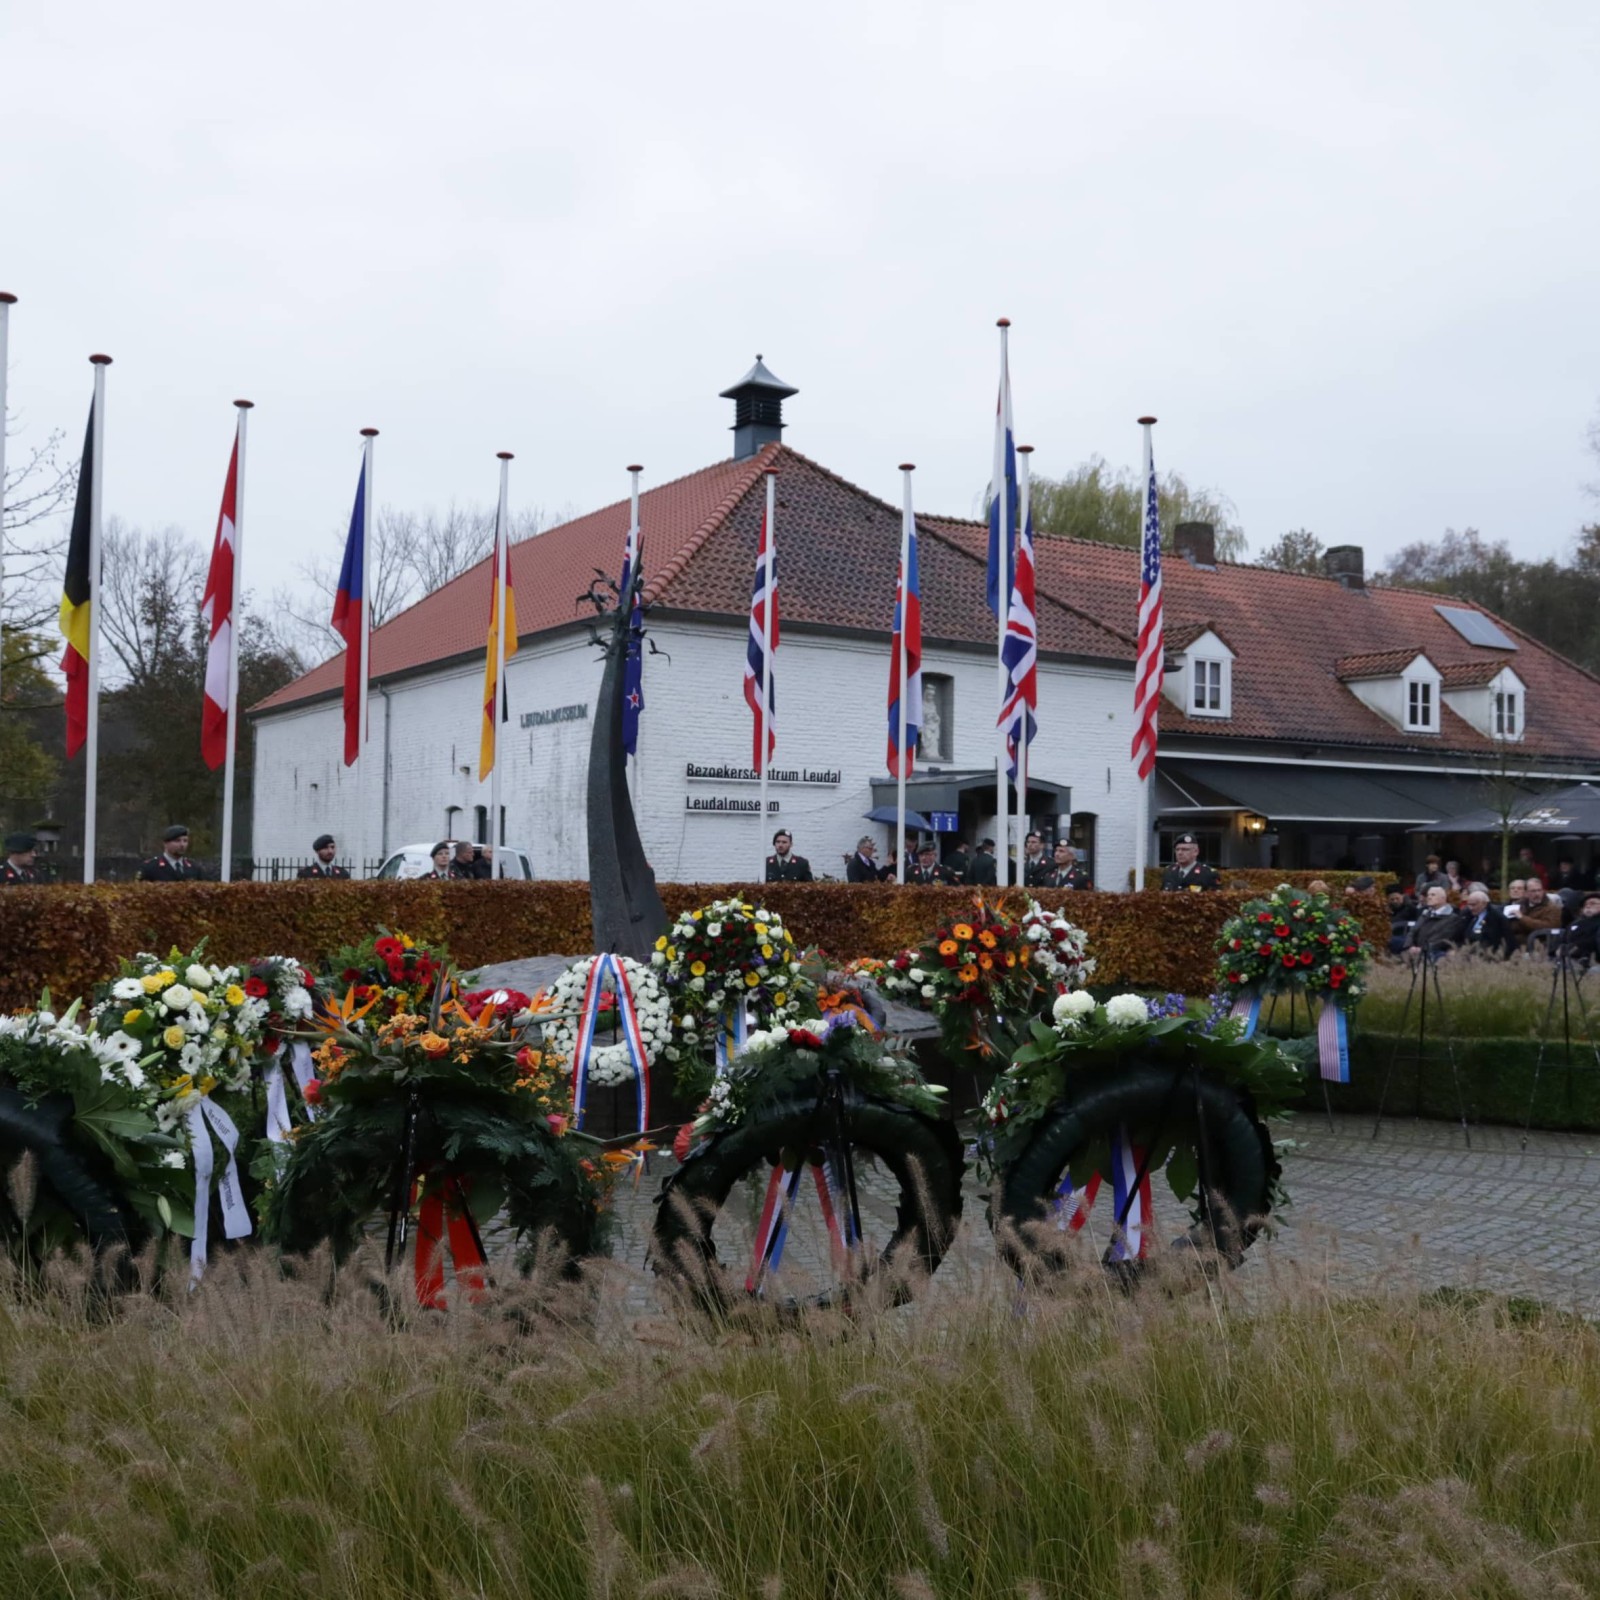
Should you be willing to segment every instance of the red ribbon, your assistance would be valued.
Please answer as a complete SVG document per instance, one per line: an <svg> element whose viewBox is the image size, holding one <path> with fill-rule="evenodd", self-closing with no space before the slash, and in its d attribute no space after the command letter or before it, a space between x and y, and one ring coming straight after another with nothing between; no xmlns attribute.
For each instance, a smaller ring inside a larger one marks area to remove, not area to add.
<svg viewBox="0 0 1600 1600"><path fill-rule="evenodd" d="M447 1308L444 1292L444 1248L447 1239L456 1279L470 1302L475 1303L484 1295L486 1260L477 1243L467 1210L467 1191L470 1181L451 1175L432 1185L423 1197L418 1216L414 1269L417 1302L425 1308L441 1310Z"/></svg>

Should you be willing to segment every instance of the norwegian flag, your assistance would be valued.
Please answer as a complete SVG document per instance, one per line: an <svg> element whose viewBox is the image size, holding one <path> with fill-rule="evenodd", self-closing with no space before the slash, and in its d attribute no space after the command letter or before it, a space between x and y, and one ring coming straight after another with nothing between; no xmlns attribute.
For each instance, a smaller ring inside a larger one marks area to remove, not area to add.
<svg viewBox="0 0 1600 1600"><path fill-rule="evenodd" d="M1030 506L1024 519L1017 548L1002 657L1007 676L1007 690L996 725L1006 731L1010 777L1017 778L1019 769L1019 746L1030 746L1037 731L1037 640L1033 533Z"/></svg>
<svg viewBox="0 0 1600 1600"><path fill-rule="evenodd" d="M1001 371L990 492L988 553L986 579L986 598L989 609L998 618L1012 588L1012 570L1018 501L1017 472L1008 359L1008 322L1002 320Z"/></svg>
<svg viewBox="0 0 1600 1600"><path fill-rule="evenodd" d="M900 771L900 670L902 634L904 643L907 692L904 716L905 770L908 777L914 769L922 704L922 634L918 542L914 519L907 512L904 539L904 563L898 579L891 646L888 700L888 772L897 777Z"/></svg>
<svg viewBox="0 0 1600 1600"><path fill-rule="evenodd" d="M779 604L775 541L769 519L764 516L756 563L751 605L747 657L744 672L744 694L753 716L752 745L754 766L759 770L770 760L776 745L775 720L775 660L779 642ZM763 684L765 689L766 711L763 719L761 701ZM766 725L766 750L762 750L762 722ZM771 582L770 597L768 591L769 565ZM766 621L770 605L770 626Z"/></svg>
<svg viewBox="0 0 1600 1600"><path fill-rule="evenodd" d="M1158 709L1163 679L1163 621L1159 506L1157 481L1152 452L1146 443L1147 490L1142 542L1137 654L1134 691L1135 727L1131 752L1140 780L1149 777L1156 759Z"/></svg>
<svg viewBox="0 0 1600 1600"><path fill-rule="evenodd" d="M237 560L237 499L238 439L236 431L202 603L202 612L208 631L202 726L202 755L208 767L214 770L223 765L227 757L229 711L232 692L231 674L235 564Z"/></svg>

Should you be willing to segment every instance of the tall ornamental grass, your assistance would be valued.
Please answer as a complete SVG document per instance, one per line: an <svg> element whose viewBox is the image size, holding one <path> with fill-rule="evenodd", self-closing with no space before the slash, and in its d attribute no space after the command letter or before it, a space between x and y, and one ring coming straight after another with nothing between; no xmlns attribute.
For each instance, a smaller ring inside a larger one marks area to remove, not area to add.
<svg viewBox="0 0 1600 1600"><path fill-rule="evenodd" d="M1558 978L1554 989L1555 1009L1549 1021L1558 1039L1562 1029L1562 993L1558 976L1549 961L1516 957L1507 960L1487 959L1456 951L1439 963L1438 974L1450 1032L1462 1038L1537 1038L1544 1028L1552 996L1552 977ZM1377 1032L1397 1032L1412 983L1412 971L1406 964L1383 962L1374 965L1356 1014L1359 1027ZM1573 1039L1587 1039L1584 1013L1600 1038L1600 972L1584 977L1580 1007L1575 971L1568 974L1567 1007ZM1417 1029L1420 983L1412 998L1407 1030ZM1434 995L1429 994L1430 1024L1437 1024Z"/></svg>
<svg viewBox="0 0 1600 1600"><path fill-rule="evenodd" d="M306 1262L287 1278L263 1255L241 1251L220 1259L195 1294L141 1262L116 1298L101 1295L86 1264L55 1264L44 1284L0 1286L0 1596L120 1600L217 1600L722 1597L734 1600L1087 1597L1576 1597L1600 1594L1600 1340L1580 1320L1494 1301L1441 1300L1394 1288L1343 1298L1313 1278L1146 1284L1131 1297L1086 1274L1043 1294L1004 1277L931 1291L918 1305L786 1321L764 1310L716 1323L659 1308L629 1271L607 1263L573 1282L549 1264L479 1307L419 1314L371 1263Z"/></svg>

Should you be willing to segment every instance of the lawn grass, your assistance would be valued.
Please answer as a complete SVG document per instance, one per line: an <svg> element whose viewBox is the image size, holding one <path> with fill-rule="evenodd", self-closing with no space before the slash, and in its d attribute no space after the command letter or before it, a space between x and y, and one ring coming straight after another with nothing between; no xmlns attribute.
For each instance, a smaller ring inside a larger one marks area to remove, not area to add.
<svg viewBox="0 0 1600 1600"><path fill-rule="evenodd" d="M46 1288L0 1287L0 1596L150 1599L544 1597L726 1596L730 1600L1082 1597L1585 1596L1600 1592L1600 1340L1586 1323L1525 1306L1393 1291L1342 1298L1311 1277L1285 1277L1246 1298L1237 1279L1181 1294L1156 1282L1124 1297L1095 1276L1025 1299L998 1272L987 1288L938 1291L917 1306L786 1326L761 1315L718 1325L640 1310L627 1270L608 1262L577 1283L546 1270L480 1307L384 1318L369 1266L317 1263L286 1279L260 1254L226 1255L194 1295L145 1275L142 1292L97 1302L83 1266L57 1265Z"/></svg>

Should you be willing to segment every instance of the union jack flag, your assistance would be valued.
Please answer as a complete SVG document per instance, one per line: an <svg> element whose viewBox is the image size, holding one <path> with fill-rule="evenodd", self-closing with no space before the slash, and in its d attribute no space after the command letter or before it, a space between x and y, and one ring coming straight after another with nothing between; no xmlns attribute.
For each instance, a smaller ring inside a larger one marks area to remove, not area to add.
<svg viewBox="0 0 1600 1600"><path fill-rule="evenodd" d="M752 742L753 764L758 770L770 760L775 748L775 659L779 643L778 573L772 529L764 516L756 562L744 679L744 694L753 716ZM771 545L770 629L764 634L769 599L767 588L769 540ZM762 750L762 720L766 725L766 750ZM765 689L766 715L762 719L762 685Z"/></svg>
<svg viewBox="0 0 1600 1600"><path fill-rule="evenodd" d="M1037 707L1037 640L1033 533L1030 506L1018 542L1002 658L1007 675L1007 690L996 725L1006 731L1010 777L1017 778L1019 769L1019 736L1022 747L1032 744L1037 728L1034 712Z"/></svg>
<svg viewBox="0 0 1600 1600"><path fill-rule="evenodd" d="M1163 679L1163 620L1159 505L1155 466L1147 445L1148 478L1142 544L1137 654L1134 693L1135 727L1131 752L1140 780L1147 778L1155 765L1158 709Z"/></svg>

